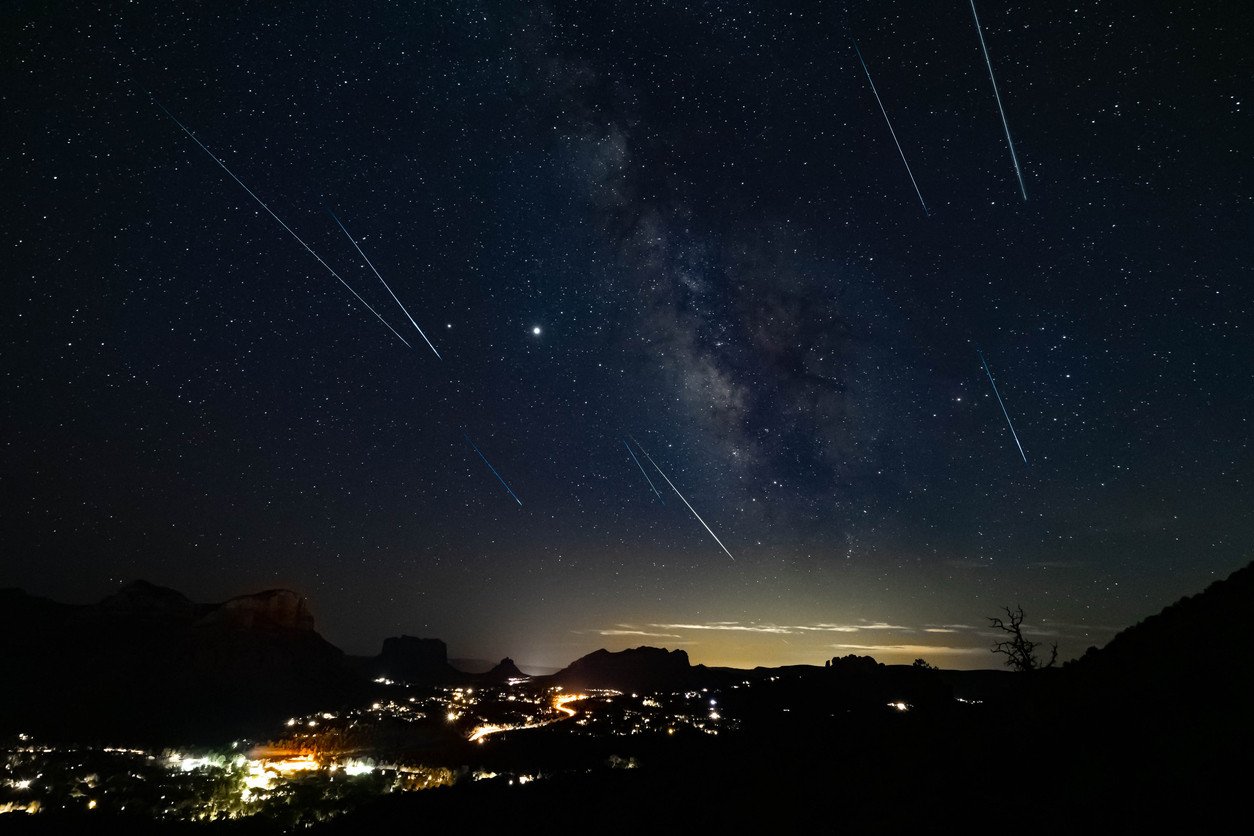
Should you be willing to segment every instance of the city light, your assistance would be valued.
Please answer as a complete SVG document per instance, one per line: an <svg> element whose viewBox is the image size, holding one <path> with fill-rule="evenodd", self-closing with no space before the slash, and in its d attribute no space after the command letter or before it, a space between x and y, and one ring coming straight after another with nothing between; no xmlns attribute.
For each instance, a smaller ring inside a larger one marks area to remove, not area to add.
<svg viewBox="0 0 1254 836"><path fill-rule="evenodd" d="M712 736L738 723L719 708L721 691L706 689L677 693L627 693L606 689L565 690L559 686L538 687L529 679L516 678L501 685L469 687L424 687L389 682L386 686L404 690L395 699L363 701L360 707L294 716L281 721L272 740L261 743L236 739L225 751L166 751L154 754L138 748L116 747L93 749L41 745L23 737L19 746L7 750L9 791L23 794L0 802L10 812L39 812L70 807L114 812L144 808L155 818L205 821L266 815L268 810L280 811L296 797L325 799L317 820L343 813L369 795L417 791L454 784L458 781L500 778L508 786L522 786L545 777L535 772L501 773L378 761L373 741L390 740L414 723L420 740L433 733L480 745L521 730L549 727L555 735L626 737L641 735L673 736L689 730ZM44 764L60 763L53 774L73 774L72 781L40 779ZM86 765L94 757L108 757L108 764Z"/></svg>

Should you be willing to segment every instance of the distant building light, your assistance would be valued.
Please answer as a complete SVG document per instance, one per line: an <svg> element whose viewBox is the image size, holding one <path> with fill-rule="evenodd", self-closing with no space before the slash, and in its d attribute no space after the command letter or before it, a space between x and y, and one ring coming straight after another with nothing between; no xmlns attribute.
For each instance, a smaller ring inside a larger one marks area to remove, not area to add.
<svg viewBox="0 0 1254 836"><path fill-rule="evenodd" d="M315 759L308 755L277 761L272 761L264 764L264 769L271 770L283 774L294 772L313 770L318 769L319 765Z"/></svg>
<svg viewBox="0 0 1254 836"><path fill-rule="evenodd" d="M345 773L351 776L369 774L374 771L374 766L364 761L356 761L350 760L345 764L344 769Z"/></svg>
<svg viewBox="0 0 1254 836"><path fill-rule="evenodd" d="M183 757L180 762L181 771L188 772L211 765L210 759L206 757Z"/></svg>

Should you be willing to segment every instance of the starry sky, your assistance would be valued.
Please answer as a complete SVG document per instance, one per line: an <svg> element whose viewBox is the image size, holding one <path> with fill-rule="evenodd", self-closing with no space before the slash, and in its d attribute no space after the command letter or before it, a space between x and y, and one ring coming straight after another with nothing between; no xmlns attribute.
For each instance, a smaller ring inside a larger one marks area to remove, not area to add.
<svg viewBox="0 0 1254 836"><path fill-rule="evenodd" d="M598 647L669 646L711 665L814 663L849 652L951 667L995 667L985 617L1021 603L1032 631L1070 656L1249 561L1254 533L1250 414L1254 414L1250 85L1254 10L1248 3L977 3L1006 122L1004 127L969 2L762 3L576 2L140 3L6 3L0 14L0 176L4 304L0 308L0 583L67 601L95 601L135 577L174 587L201 601L282 585L309 595L322 634L351 653L374 653L386 635L441 636L453 655L556 667ZM326 263L324 267L175 122L176 118Z"/></svg>

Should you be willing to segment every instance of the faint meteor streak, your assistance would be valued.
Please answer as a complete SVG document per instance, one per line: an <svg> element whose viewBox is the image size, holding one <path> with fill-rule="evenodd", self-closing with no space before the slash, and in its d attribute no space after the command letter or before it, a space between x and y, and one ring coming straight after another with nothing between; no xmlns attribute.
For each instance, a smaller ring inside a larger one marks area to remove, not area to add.
<svg viewBox="0 0 1254 836"><path fill-rule="evenodd" d="M522 502L508 484L466 433L464 433L464 438L506 490L521 508Z"/></svg>
<svg viewBox="0 0 1254 836"><path fill-rule="evenodd" d="M1026 191L1022 174L1010 133L1007 120L993 72L989 55L976 9L974 0L970 0L971 7L980 42L990 77L1000 115L1003 122L1006 138L1012 161L1018 180L1022 196L1025 202L1027 201Z"/></svg>
<svg viewBox="0 0 1254 836"><path fill-rule="evenodd" d="M637 446L667 483L675 492L693 514L725 553L735 562L734 557L718 537L699 515L674 484L661 469L642 446L633 438Z"/></svg>
<svg viewBox="0 0 1254 836"><path fill-rule="evenodd" d="M641 471L649 485L659 500L664 504L664 500L645 470L628 443L624 441L624 445L628 451L631 457Z"/></svg>
<svg viewBox="0 0 1254 836"><path fill-rule="evenodd" d="M154 100L156 105L236 182L299 243L307 251L343 285L404 344L409 348L410 345L394 328L314 251L246 185L180 121L162 104Z"/></svg>
<svg viewBox="0 0 1254 836"><path fill-rule="evenodd" d="M872 79L869 69L855 40L853 45L873 93L880 108L891 136L898 150L909 177L918 197L925 216L930 216L929 212L920 190L908 163L901 145L897 138L888 115Z"/></svg>
<svg viewBox="0 0 1254 836"><path fill-rule="evenodd" d="M1026 455L1011 421L1009 414L999 392L988 365L981 352L977 349L981 362L992 387L995 395L1004 415L1013 438L1025 463L1028 463Z"/></svg>
<svg viewBox="0 0 1254 836"><path fill-rule="evenodd" d="M397 303L423 339L440 360L442 357L399 299L364 252L358 243L335 214L328 209L328 213L341 229L392 297Z"/></svg>

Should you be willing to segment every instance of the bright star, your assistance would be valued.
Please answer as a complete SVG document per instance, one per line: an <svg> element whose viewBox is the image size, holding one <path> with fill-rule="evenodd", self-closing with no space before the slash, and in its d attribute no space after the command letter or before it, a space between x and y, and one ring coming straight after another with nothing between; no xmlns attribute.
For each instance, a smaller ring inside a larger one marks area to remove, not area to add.
<svg viewBox="0 0 1254 836"><path fill-rule="evenodd" d="M542 331L541 326L533 326L532 330L532 334L536 336L541 335Z"/></svg>

